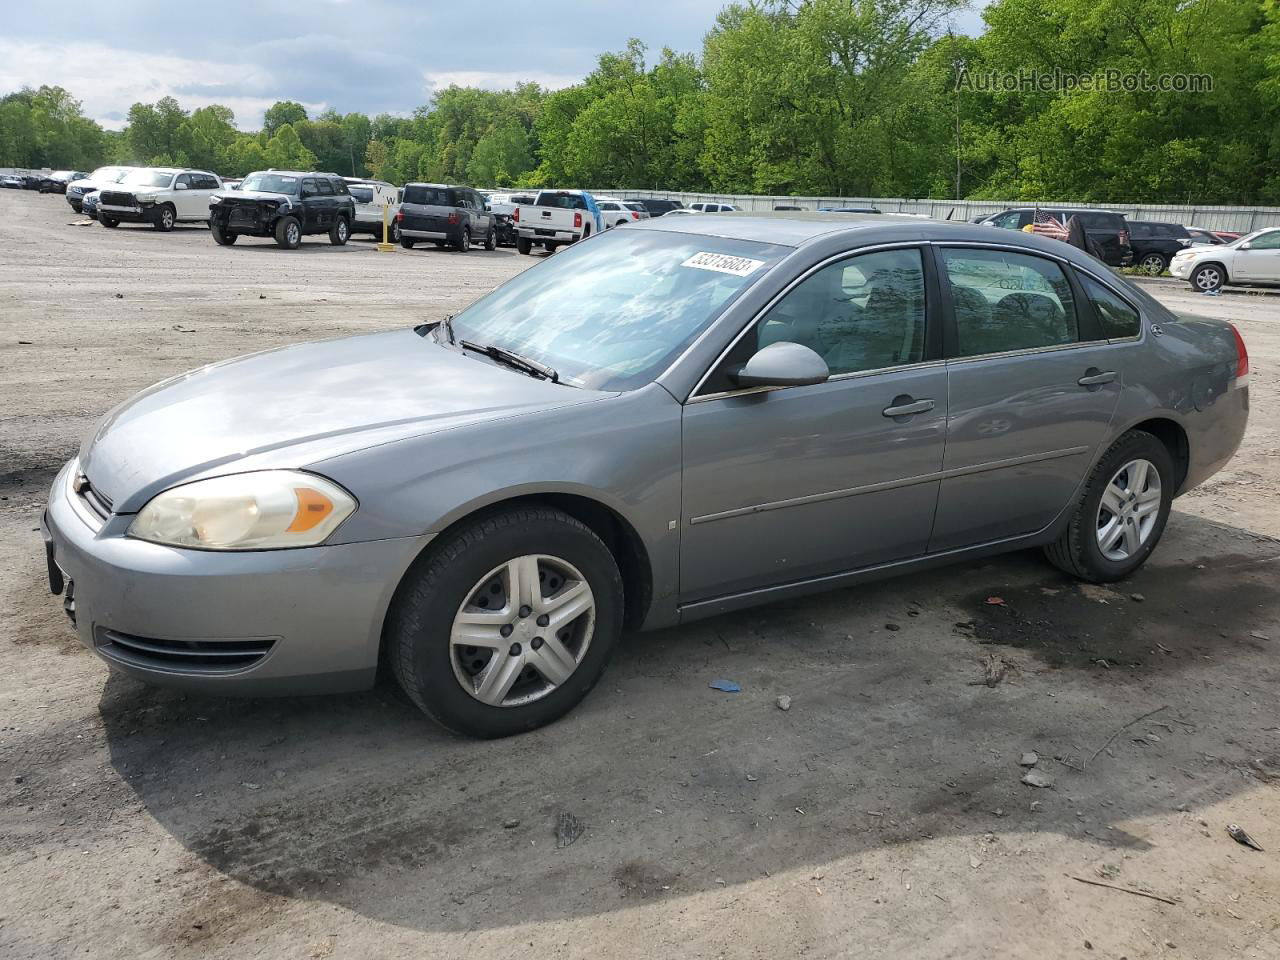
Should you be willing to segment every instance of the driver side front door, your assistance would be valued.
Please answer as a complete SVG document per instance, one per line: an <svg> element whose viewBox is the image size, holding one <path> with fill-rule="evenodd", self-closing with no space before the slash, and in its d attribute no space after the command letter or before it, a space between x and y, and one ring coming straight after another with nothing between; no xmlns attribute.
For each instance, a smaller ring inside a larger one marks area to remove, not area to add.
<svg viewBox="0 0 1280 960"><path fill-rule="evenodd" d="M681 599L686 605L924 555L928 545L938 494L947 419L947 375L930 330L936 306L925 294L931 263L916 246L870 252L836 261L813 271L753 322L686 404L683 415L683 493L681 553ZM798 342L823 355L833 376L826 382L810 386L737 390L731 374L757 350L778 341Z"/></svg>

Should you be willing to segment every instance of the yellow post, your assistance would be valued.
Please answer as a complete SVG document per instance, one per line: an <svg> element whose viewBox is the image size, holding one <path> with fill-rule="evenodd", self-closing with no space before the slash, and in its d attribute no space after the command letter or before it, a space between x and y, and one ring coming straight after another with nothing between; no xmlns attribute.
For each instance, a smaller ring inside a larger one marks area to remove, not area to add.
<svg viewBox="0 0 1280 960"><path fill-rule="evenodd" d="M383 208L383 219L382 217L383 234L381 242L376 245L379 252L394 252L394 246L388 241L388 228L389 204L384 201Z"/></svg>

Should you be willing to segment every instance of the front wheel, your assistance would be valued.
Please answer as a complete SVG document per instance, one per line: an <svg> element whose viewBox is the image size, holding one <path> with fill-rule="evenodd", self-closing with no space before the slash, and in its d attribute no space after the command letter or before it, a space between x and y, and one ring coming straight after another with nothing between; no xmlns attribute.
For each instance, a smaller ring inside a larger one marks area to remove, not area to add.
<svg viewBox="0 0 1280 960"><path fill-rule="evenodd" d="M531 253L532 243L529 239L517 236L515 243L517 252L522 255L528 255Z"/></svg>
<svg viewBox="0 0 1280 960"><path fill-rule="evenodd" d="M296 249L300 246L302 233L300 224L296 218L289 216L281 218L277 223L274 232L276 243L284 249Z"/></svg>
<svg viewBox="0 0 1280 960"><path fill-rule="evenodd" d="M1139 267L1147 274L1153 276L1157 276L1164 272L1168 265L1165 257L1159 253L1151 253L1144 256L1139 263Z"/></svg>
<svg viewBox="0 0 1280 960"><path fill-rule="evenodd" d="M232 233L227 231L219 224L217 220L210 220L210 230L215 242L219 245L228 246L234 244L238 238L238 234Z"/></svg>
<svg viewBox="0 0 1280 960"><path fill-rule="evenodd" d="M490 738L522 733L558 719L584 698L601 675L621 634L624 590L616 562L604 543L583 523L555 509L534 507L504 511L469 524L424 556L401 583L389 618L387 639L392 670L409 697L428 715L449 729L468 736Z"/></svg>
<svg viewBox="0 0 1280 960"><path fill-rule="evenodd" d="M162 232L169 232L173 230L176 223L176 211L170 204L163 204L156 213L153 222L154 228Z"/></svg>
<svg viewBox="0 0 1280 960"><path fill-rule="evenodd" d="M1112 582L1129 576L1145 562L1161 538L1169 515L1176 481L1172 457L1162 441L1147 432L1135 430L1123 434L1105 453L1094 468L1067 527L1057 542L1046 548L1048 559L1063 571L1088 582Z"/></svg>
<svg viewBox="0 0 1280 960"><path fill-rule="evenodd" d="M337 246L345 245L349 237L349 227L345 217L339 217L330 228L329 233L329 239L331 244Z"/></svg>
<svg viewBox="0 0 1280 960"><path fill-rule="evenodd" d="M1217 264L1206 264L1197 268L1191 275L1189 279L1193 288L1202 293L1220 290L1227 280L1224 269Z"/></svg>

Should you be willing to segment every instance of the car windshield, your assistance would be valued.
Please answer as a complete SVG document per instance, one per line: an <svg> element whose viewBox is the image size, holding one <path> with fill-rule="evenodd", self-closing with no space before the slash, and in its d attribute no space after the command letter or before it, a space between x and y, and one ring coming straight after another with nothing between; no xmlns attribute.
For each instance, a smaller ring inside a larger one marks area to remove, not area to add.
<svg viewBox="0 0 1280 960"><path fill-rule="evenodd" d="M173 179L174 174L155 171L143 170L138 170L130 173L123 179L122 183L127 186L152 187L168 187Z"/></svg>
<svg viewBox="0 0 1280 960"><path fill-rule="evenodd" d="M239 186L242 191L250 192L254 191L290 195L299 195L300 181L298 177L266 172L255 172L247 176Z"/></svg>
<svg viewBox="0 0 1280 960"><path fill-rule="evenodd" d="M639 229L609 232L567 249L523 272L458 315L453 322L454 337L510 350L555 368L562 382L595 389L628 391L652 381L705 327L791 248L767 243Z"/></svg>
<svg viewBox="0 0 1280 960"><path fill-rule="evenodd" d="M1251 242L1264 235L1273 232L1274 228L1266 228L1248 233L1234 240L1227 242L1225 245L1229 247L1237 248L1247 243Z"/></svg>

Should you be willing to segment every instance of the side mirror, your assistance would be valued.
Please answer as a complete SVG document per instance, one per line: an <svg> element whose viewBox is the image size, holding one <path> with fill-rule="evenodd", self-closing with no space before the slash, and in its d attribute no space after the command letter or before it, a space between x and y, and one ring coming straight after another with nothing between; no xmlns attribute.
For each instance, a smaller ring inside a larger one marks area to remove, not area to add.
<svg viewBox="0 0 1280 960"><path fill-rule="evenodd" d="M774 387L808 385L826 382L830 376L829 367L820 355L810 348L794 342L780 341L771 344L756 352L733 378L740 387Z"/></svg>
<svg viewBox="0 0 1280 960"><path fill-rule="evenodd" d="M1253 245L1252 243L1244 243L1238 248L1241 250L1248 250L1252 249Z"/></svg>
<svg viewBox="0 0 1280 960"><path fill-rule="evenodd" d="M174 190L188 190L188 184L181 182L174 184Z"/></svg>

